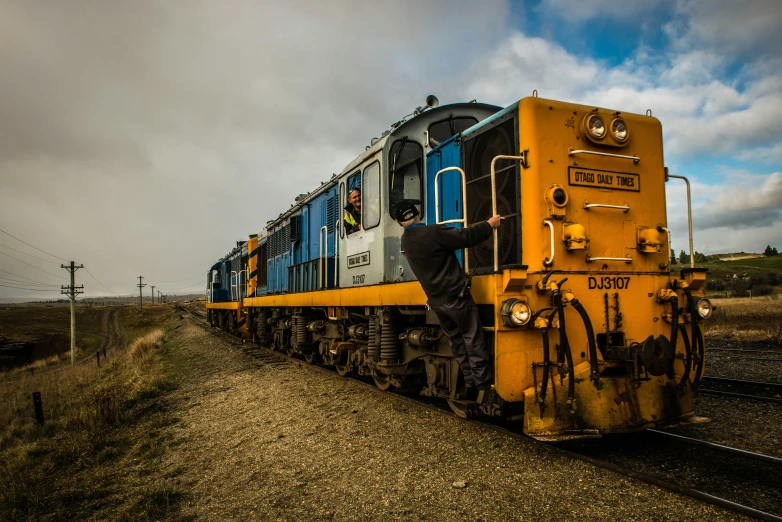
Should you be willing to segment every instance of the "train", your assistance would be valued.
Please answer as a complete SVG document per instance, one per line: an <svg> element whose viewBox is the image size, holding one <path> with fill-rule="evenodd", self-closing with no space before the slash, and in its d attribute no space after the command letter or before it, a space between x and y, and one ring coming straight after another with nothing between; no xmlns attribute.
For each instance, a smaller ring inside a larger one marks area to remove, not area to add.
<svg viewBox="0 0 782 522"><path fill-rule="evenodd" d="M459 417L492 416L519 424L526 435L545 440L602 436L685 422L693 417L694 397L705 369L704 325L713 309L704 294L705 268L671 266L671 242L666 205L666 185L676 178L687 179L670 173L664 164L662 125L654 116L541 98L535 92L504 108L474 101L441 105L434 96L375 138L343 170L298 196L287 209L208 268L206 287L208 321L216 328L317 364L333 367L339 375L373 380L377 387L444 400ZM402 230L390 212L400 199L415 200L425 225L466 227L499 213L504 219L489 241L457 253L480 314L484 335L492 349L495 379L490 400L479 402L468 399L459 367L400 246ZM362 191L360 230L348 234L343 220L348 196L355 187Z"/></svg>

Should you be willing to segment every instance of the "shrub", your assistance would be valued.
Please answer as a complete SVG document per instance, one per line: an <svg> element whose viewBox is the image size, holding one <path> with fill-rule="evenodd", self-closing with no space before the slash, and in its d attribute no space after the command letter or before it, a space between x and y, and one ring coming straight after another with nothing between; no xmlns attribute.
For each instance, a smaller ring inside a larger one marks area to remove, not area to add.
<svg viewBox="0 0 782 522"><path fill-rule="evenodd" d="M767 296L775 294L775 290L772 286L768 285L753 285L752 290L752 296Z"/></svg>
<svg viewBox="0 0 782 522"><path fill-rule="evenodd" d="M164 341L164 334L162 330L155 330L142 337L139 338L132 342L129 348L129 352L132 358L137 359L143 358L146 355L152 350L161 346Z"/></svg>

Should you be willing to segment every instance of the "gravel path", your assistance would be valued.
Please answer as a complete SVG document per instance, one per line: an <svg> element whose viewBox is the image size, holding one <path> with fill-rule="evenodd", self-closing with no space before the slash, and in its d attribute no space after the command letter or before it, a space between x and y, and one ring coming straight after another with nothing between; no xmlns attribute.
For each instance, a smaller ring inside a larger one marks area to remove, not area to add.
<svg viewBox="0 0 782 522"><path fill-rule="evenodd" d="M178 475L180 489L187 493L178 514L206 520L248 519L253 520L512 520L526 519L595 520L744 520L738 515L560 456L526 443L368 390L357 383L294 364L265 364L211 333L187 321L173 333L193 362L171 401L181 422L168 428L181 443L162 457L160 474Z"/></svg>

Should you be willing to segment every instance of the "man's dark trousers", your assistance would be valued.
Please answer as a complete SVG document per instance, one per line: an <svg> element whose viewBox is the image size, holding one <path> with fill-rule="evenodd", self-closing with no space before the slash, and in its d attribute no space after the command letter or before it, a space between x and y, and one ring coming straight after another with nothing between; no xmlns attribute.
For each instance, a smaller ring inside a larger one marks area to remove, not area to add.
<svg viewBox="0 0 782 522"><path fill-rule="evenodd" d="M449 338L453 354L457 361L464 376L467 387L485 387L493 383L493 375L490 363L491 359L491 354L485 342L477 308L471 296L459 297L454 301L440 305L430 305L438 318L442 329Z"/></svg>

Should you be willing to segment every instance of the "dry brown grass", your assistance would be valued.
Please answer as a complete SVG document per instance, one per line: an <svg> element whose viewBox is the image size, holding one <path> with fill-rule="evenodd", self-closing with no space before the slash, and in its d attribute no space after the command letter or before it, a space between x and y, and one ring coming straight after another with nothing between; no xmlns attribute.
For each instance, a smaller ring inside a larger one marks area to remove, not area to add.
<svg viewBox="0 0 782 522"><path fill-rule="evenodd" d="M161 354L165 341L164 331L159 327L132 341L127 350L115 350L99 367L93 362L51 370L17 372L0 374L0 480L0 519L7 517L12 520L38 519L42 516L67 519L82 518L102 503L113 481L114 461L138 440L139 434L130 429L144 417L139 412L142 405L165 391ZM32 392L41 392L45 421L44 426L37 423L34 414ZM35 362L36 367L43 367L56 361Z"/></svg>
<svg viewBox="0 0 782 522"><path fill-rule="evenodd" d="M782 300L769 297L711 299L716 308L713 317L706 323L705 332L707 337L712 338L751 341L759 341L782 342Z"/></svg>

